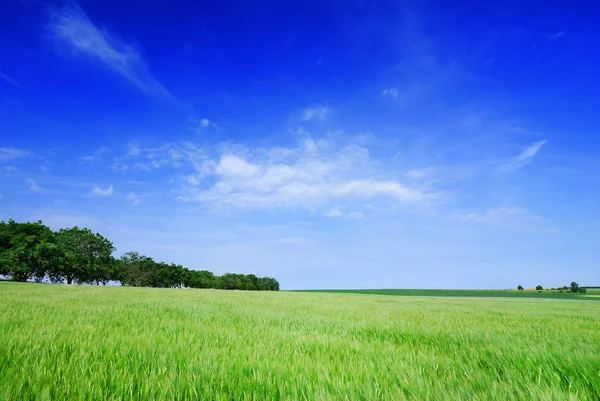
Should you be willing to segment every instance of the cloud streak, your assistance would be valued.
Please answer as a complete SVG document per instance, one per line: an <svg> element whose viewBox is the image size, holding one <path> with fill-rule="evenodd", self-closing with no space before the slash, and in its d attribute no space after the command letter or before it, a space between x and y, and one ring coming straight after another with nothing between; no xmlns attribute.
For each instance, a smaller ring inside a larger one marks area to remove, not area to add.
<svg viewBox="0 0 600 401"><path fill-rule="evenodd" d="M6 162L21 158L29 155L29 152L19 149L8 147L0 147L0 162Z"/></svg>
<svg viewBox="0 0 600 401"><path fill-rule="evenodd" d="M301 121L314 121L312 120L324 121L328 118L332 111L330 107L326 106L314 106L303 109L301 117Z"/></svg>
<svg viewBox="0 0 600 401"><path fill-rule="evenodd" d="M507 162L500 166L499 172L507 174L511 173L525 166L531 162L533 158L539 151L547 142L546 140L540 140L524 148L521 153L520 153Z"/></svg>
<svg viewBox="0 0 600 401"><path fill-rule="evenodd" d="M22 87L23 86L2 71L0 69L0 79L14 86L18 87Z"/></svg>
<svg viewBox="0 0 600 401"><path fill-rule="evenodd" d="M91 193L93 196L108 197L112 196L113 194L114 188L112 184L105 189L100 187L96 187L92 188Z"/></svg>
<svg viewBox="0 0 600 401"><path fill-rule="evenodd" d="M144 93L164 96L172 98L171 94L153 77L142 57L131 44L126 43L107 30L98 28L88 17L80 7L72 6L55 10L52 14L51 22L48 27L56 42L66 46L77 55L85 56L92 61L118 74Z"/></svg>
<svg viewBox="0 0 600 401"><path fill-rule="evenodd" d="M39 193L45 192L45 188L42 187L37 184L34 179L29 178L25 181L27 182L29 186L29 190L32 192Z"/></svg>

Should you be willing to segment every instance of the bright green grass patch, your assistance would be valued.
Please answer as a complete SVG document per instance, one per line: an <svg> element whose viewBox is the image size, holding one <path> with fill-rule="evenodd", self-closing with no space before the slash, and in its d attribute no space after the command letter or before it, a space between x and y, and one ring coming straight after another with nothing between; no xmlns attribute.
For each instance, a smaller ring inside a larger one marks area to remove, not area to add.
<svg viewBox="0 0 600 401"><path fill-rule="evenodd" d="M596 400L600 398L600 302L532 299L476 299L370 296L351 294L281 292L277 293L206 290L146 289L0 283L0 400L195 400L378 400L448 400L471 399L490 400Z"/></svg>
<svg viewBox="0 0 600 401"><path fill-rule="evenodd" d="M469 297L502 298L510 297L521 298L540 298L563 299L570 299L593 300L600 301L599 297L589 295L600 295L600 292L594 289L589 289L587 294L561 292L557 290L545 290L541 291L529 290L465 290L443 289L362 289L326 290L303 290L298 292L319 292L342 293L372 294L381 295L412 296L456 297Z"/></svg>

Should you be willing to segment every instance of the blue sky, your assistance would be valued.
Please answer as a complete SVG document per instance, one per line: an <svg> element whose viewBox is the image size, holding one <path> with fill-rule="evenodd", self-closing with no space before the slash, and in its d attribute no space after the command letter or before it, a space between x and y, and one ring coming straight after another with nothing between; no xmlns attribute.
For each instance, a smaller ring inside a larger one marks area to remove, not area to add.
<svg viewBox="0 0 600 401"><path fill-rule="evenodd" d="M285 289L316 288L498 288L567 285L573 280L589 285L600 285L600 41L599 10L589 2L564 2L560 5L529 3L496 6L478 2L198 2L87 1L77 2L4 1L0 21L0 219L41 220L55 229L75 225L88 227L113 240L119 254L133 249L163 261L180 263L191 268L275 276Z"/></svg>

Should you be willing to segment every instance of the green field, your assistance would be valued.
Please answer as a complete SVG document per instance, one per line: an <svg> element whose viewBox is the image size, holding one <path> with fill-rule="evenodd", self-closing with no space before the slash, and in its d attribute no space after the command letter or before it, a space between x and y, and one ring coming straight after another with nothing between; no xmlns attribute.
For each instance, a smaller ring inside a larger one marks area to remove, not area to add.
<svg viewBox="0 0 600 401"><path fill-rule="evenodd" d="M586 294L562 292L555 290L545 290L541 291L529 290L520 291L516 290L465 290L443 289L364 289L362 290L304 290L300 292L351 293L377 295L413 296L442 297L473 297L496 298L539 298L562 299L569 299L592 300L600 301L600 289L590 289Z"/></svg>
<svg viewBox="0 0 600 401"><path fill-rule="evenodd" d="M600 400L600 303L580 300L509 298L410 297L313 292L248 292L213 290L152 289L31 284L1 282L0 287L0 400L109 400L126 399L149 400L280 400L380 400L459 400Z"/></svg>

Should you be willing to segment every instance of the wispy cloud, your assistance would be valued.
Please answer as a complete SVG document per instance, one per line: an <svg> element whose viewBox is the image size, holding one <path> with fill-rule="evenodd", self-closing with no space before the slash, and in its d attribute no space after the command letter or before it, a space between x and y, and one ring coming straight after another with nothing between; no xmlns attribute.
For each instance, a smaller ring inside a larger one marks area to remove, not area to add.
<svg viewBox="0 0 600 401"><path fill-rule="evenodd" d="M492 208L482 211L455 211L448 216L450 220L460 221L465 223L486 224L503 228L523 230L538 232L557 232L556 228L549 226L538 216L533 214L527 210L519 207L512 206L510 207L502 207Z"/></svg>
<svg viewBox="0 0 600 401"><path fill-rule="evenodd" d="M30 154L28 151L23 150L14 148L4 147L0 147L0 162L6 162L27 156Z"/></svg>
<svg viewBox="0 0 600 401"><path fill-rule="evenodd" d="M327 106L314 106L303 109L301 117L301 120L304 121L318 120L323 121L327 119L331 113L331 108Z"/></svg>
<svg viewBox="0 0 600 401"><path fill-rule="evenodd" d="M131 202L132 205L137 206L141 204L148 195L149 194L138 194L134 192L131 192L127 195L126 199Z"/></svg>
<svg viewBox="0 0 600 401"><path fill-rule="evenodd" d="M450 218L454 220L477 223L492 223L497 224L502 222L512 216L526 216L526 211L518 207L500 207L486 210L482 212L455 212L450 215Z"/></svg>
<svg viewBox="0 0 600 401"><path fill-rule="evenodd" d="M91 155L83 156L82 155L79 159L84 162L89 163L95 163L101 161L104 157L106 155L111 153L112 152L110 148L106 146L103 146L99 148Z"/></svg>
<svg viewBox="0 0 600 401"><path fill-rule="evenodd" d="M396 88L387 88L382 91L382 96L388 96L394 99L398 98L399 94L399 90Z"/></svg>
<svg viewBox="0 0 600 401"><path fill-rule="evenodd" d="M326 213L325 214L326 217L337 218L348 218L359 219L364 217L363 213L355 211L353 212L346 212L337 206L336 206L330 210Z"/></svg>
<svg viewBox="0 0 600 401"><path fill-rule="evenodd" d="M100 187L96 187L92 188L91 193L94 196L109 197L113 195L113 192L114 188L112 184L105 189Z"/></svg>
<svg viewBox="0 0 600 401"><path fill-rule="evenodd" d="M30 178L29 178L25 181L27 182L29 186L29 190L32 192L41 193L41 192L45 192L45 188L42 187L37 184L36 181Z"/></svg>
<svg viewBox="0 0 600 401"><path fill-rule="evenodd" d="M11 77L0 70L0 79L10 84L18 87L22 87L22 85L20 84Z"/></svg>
<svg viewBox="0 0 600 401"><path fill-rule="evenodd" d="M126 43L105 29L101 29L94 24L80 7L70 6L54 10L49 27L50 31L58 43L65 45L76 54L86 56L91 60L119 74L133 85L145 93L162 95L172 97L168 91L154 78L142 57L132 44Z"/></svg>
<svg viewBox="0 0 600 401"><path fill-rule="evenodd" d="M202 118L200 119L191 119L190 122L191 120L190 126L191 124L190 130L195 132L197 133L201 133L205 130L210 128L214 129L218 129L219 127L215 122L207 118Z"/></svg>
<svg viewBox="0 0 600 401"><path fill-rule="evenodd" d="M564 36L565 36L565 32L564 31L561 31L551 34L548 35L548 41L554 41L559 39Z"/></svg>
<svg viewBox="0 0 600 401"><path fill-rule="evenodd" d="M499 167L499 172L507 174L515 171L521 168L530 163L533 158L538 152L547 142L546 140L540 140L524 148L521 153L511 159L507 162L503 164Z"/></svg>
<svg viewBox="0 0 600 401"><path fill-rule="evenodd" d="M370 157L367 149L356 145L340 146L330 141L306 139L294 148L249 148L238 145L221 148L215 156L209 157L208 152L196 153L193 162L196 173L185 176L180 199L187 201L195 201L217 208L227 207L240 208L293 208L309 210L323 209L328 210L341 203L358 207L366 200L411 208L425 207L437 199L437 193L427 188L402 182L393 175L382 170Z"/></svg>

